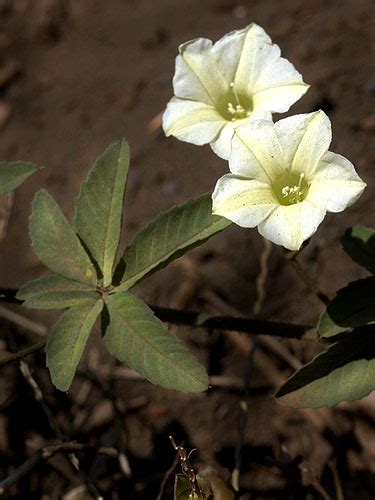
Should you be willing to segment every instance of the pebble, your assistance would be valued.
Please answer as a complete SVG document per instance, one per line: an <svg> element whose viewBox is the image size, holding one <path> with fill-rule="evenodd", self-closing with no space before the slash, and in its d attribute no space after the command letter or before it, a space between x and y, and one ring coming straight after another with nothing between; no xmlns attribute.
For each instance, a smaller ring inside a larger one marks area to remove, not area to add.
<svg viewBox="0 0 375 500"><path fill-rule="evenodd" d="M0 88L5 85L9 82L16 76L20 69L18 64L16 61L12 60L8 60L0 66Z"/></svg>
<svg viewBox="0 0 375 500"><path fill-rule="evenodd" d="M370 132L375 131L375 114L371 114L366 117L359 122L359 127L361 130L368 131Z"/></svg>

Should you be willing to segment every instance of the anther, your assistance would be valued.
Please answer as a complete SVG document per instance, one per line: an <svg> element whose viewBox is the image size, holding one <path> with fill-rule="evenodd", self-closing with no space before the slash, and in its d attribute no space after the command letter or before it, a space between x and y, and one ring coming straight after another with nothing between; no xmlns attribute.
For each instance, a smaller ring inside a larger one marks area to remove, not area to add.
<svg viewBox="0 0 375 500"><path fill-rule="evenodd" d="M228 112L231 114L235 114L236 112L236 110L231 102L229 102L227 106Z"/></svg>

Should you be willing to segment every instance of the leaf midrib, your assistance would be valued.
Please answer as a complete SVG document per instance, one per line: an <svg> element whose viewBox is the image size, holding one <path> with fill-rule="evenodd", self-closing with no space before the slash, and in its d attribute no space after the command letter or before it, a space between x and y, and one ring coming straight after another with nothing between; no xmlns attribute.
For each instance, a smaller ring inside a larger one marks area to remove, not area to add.
<svg viewBox="0 0 375 500"><path fill-rule="evenodd" d="M103 281L105 286L110 283L112 276L112 270L114 258L114 255L112 259L112 263L107 264L107 255L112 252L112 246L110 249L108 245L110 227L112 227L112 222L115 202L114 201L115 196L114 195L115 186L116 186L120 171L119 166L120 159L122 155L123 146L123 142L121 142L120 149L117 160L117 165L115 179L113 184L113 188L109 212L108 217L108 222L106 227L105 236L105 242L103 256Z"/></svg>
<svg viewBox="0 0 375 500"><path fill-rule="evenodd" d="M204 239L204 236L197 238L197 236L205 232L208 228L213 227L221 223L222 221L221 219L213 224L209 224L189 238L185 240L177 247L176 247L171 251L164 253L158 260L154 261L149 265L144 267L128 277L119 286L123 291L127 284L128 288L134 285L141 278L150 271L166 260L175 253L179 251L180 249L188 247L188 243L193 244L201 239ZM127 247L130 248L131 246ZM128 286L129 281L130 283Z"/></svg>
<svg viewBox="0 0 375 500"><path fill-rule="evenodd" d="M168 361L169 364L172 364L172 360L164 353L161 351L147 339L141 330L136 330L132 324L126 317L122 315L120 311L111 304L107 304L111 315L114 311L114 314L122 318L124 322L129 328L132 332L134 336L140 337L145 344L153 351L157 353L160 357ZM201 380L195 377L190 373L181 367L177 360L173 364L178 366L181 373L188 376L192 380L196 383L205 384ZM135 320L138 324L142 322L150 324L150 320Z"/></svg>

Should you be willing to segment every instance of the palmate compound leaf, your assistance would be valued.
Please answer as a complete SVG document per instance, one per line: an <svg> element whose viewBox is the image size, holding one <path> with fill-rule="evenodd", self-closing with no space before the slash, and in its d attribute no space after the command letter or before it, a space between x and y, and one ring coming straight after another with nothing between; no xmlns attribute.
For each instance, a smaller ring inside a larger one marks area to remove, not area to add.
<svg viewBox="0 0 375 500"><path fill-rule="evenodd" d="M66 308L97 299L98 295L94 287L86 284L70 280L58 275L52 275L44 276L31 281L22 286L18 292L16 298L24 301L23 306L27 308L42 309L61 309Z"/></svg>
<svg viewBox="0 0 375 500"><path fill-rule="evenodd" d="M356 226L352 228L349 228L345 233L342 239L342 245L347 254L357 263L364 267L373 274L375 274L375 229L362 226Z"/></svg>
<svg viewBox="0 0 375 500"><path fill-rule="evenodd" d="M156 318L150 308L139 299L127 292L119 292L107 297L106 302L109 316L109 320L104 337L105 342L109 352L121 361L125 362L147 379L155 384L185 392L198 392L206 390L208 386L208 377L204 368L180 341L168 331L162 322Z"/></svg>
<svg viewBox="0 0 375 500"><path fill-rule="evenodd" d="M326 310L322 315L318 324L318 333L323 337L331 337L339 333L350 330L357 327L367 325L375 322L375 277L369 277L369 278L358 280L349 284L349 285L338 291L336 296L329 304Z"/></svg>
<svg viewBox="0 0 375 500"><path fill-rule="evenodd" d="M99 300L94 300L72 307L62 314L52 328L48 336L46 347L47 363L53 384L61 391L67 391L70 387L89 335L99 314L100 314L103 306L103 302L100 298Z"/></svg>
<svg viewBox="0 0 375 500"><path fill-rule="evenodd" d="M212 236L223 230L232 223L226 219L212 214L212 204L211 195L207 193L184 204L173 208L159 215L152 221L138 232L133 240L125 250L122 260L116 270L115 276L117 280L122 282L116 290L121 291L129 289L145 277L164 267L171 261L179 257L192 248L202 243ZM120 270L125 264L125 272L123 276L119 276Z"/></svg>
<svg viewBox="0 0 375 500"><path fill-rule="evenodd" d="M29 224L29 231L35 253L44 264L56 273L72 280L95 285L97 281L95 269L82 245L55 201L48 192L42 189L36 194L32 203L32 213Z"/></svg>
<svg viewBox="0 0 375 500"><path fill-rule="evenodd" d="M37 166L29 162L17 161L11 162L0 162L0 195L3 195L10 191L14 190L16 188L25 180L31 175L38 170Z"/></svg>
<svg viewBox="0 0 375 500"><path fill-rule="evenodd" d="M112 277L112 272L121 233L123 202L129 164L129 146L125 140L120 140L109 147L96 161L87 178L83 183L75 204L75 225L79 235L97 263L103 275L103 286L111 285Z"/></svg>
<svg viewBox="0 0 375 500"><path fill-rule="evenodd" d="M363 398L375 389L375 326L367 326L347 334L344 338L319 355L292 375L276 394L277 401L283 405L296 408L315 408L335 405L342 401L349 402Z"/></svg>

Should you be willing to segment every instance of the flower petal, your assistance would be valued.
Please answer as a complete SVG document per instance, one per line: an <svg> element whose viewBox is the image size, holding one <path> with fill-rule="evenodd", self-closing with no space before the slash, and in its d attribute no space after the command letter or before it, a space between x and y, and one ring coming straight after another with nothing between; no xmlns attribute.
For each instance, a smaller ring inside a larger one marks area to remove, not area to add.
<svg viewBox="0 0 375 500"><path fill-rule="evenodd" d="M308 178L312 175L315 168L321 159L327 153L332 137L330 120L322 110L311 113L292 116L276 122L275 127L276 133L285 155L285 160L286 164L291 166L291 171L304 172Z"/></svg>
<svg viewBox="0 0 375 500"><path fill-rule="evenodd" d="M252 179L256 178L259 181L267 183L269 180L260 163L247 146L240 138L237 133L234 133L232 141L232 145L229 160L229 168L232 174Z"/></svg>
<svg viewBox="0 0 375 500"><path fill-rule="evenodd" d="M329 152L326 153L314 172L313 178L307 195L307 199L315 204L320 206L331 212L340 212L355 202L360 196L365 189L366 185L357 174L351 162L344 157L335 153Z"/></svg>
<svg viewBox="0 0 375 500"><path fill-rule="evenodd" d="M256 93L253 97L254 110L259 111L267 110L273 113L282 113L288 111L291 105L301 98L305 94L309 88L309 85L302 83L296 83L294 84L282 85L262 90Z"/></svg>
<svg viewBox="0 0 375 500"><path fill-rule="evenodd" d="M226 122L226 123L217 136L210 144L213 151L220 157L227 160L229 159L230 154L232 146L232 141L234 133L234 127L231 122Z"/></svg>
<svg viewBox="0 0 375 500"><path fill-rule="evenodd" d="M212 43L209 39L199 38L180 45L179 50L180 54L176 59L176 69L173 81L174 92L176 97L198 101L213 105L229 90L229 86L220 72L211 52L212 47Z"/></svg>
<svg viewBox="0 0 375 500"><path fill-rule="evenodd" d="M272 64L280 55L280 50L277 45L273 45L271 39L261 27L253 23L242 30L233 31L225 36L215 43L212 51L214 55L221 72L228 83L235 82L235 87L238 92L248 95L252 95L254 85L262 71L265 64Z"/></svg>
<svg viewBox="0 0 375 500"><path fill-rule="evenodd" d="M169 102L163 116L163 128L166 136L172 135L183 141L189 142L198 145L206 144L214 140L219 132L226 122L217 112L214 107L208 105L203 103L175 98L172 98Z"/></svg>
<svg viewBox="0 0 375 500"><path fill-rule="evenodd" d="M254 109L266 109L272 112L287 112L290 106L303 96L309 88L309 85L304 83L301 75L289 61L284 58L279 58L270 64L265 64L253 88Z"/></svg>
<svg viewBox="0 0 375 500"><path fill-rule="evenodd" d="M249 117L231 122L232 121L227 121L226 124L217 137L210 145L214 152L220 157L226 160L229 160L232 148L232 140L234 136L234 132L236 128L241 127L247 125L253 121L259 120L263 120L272 121L272 116L270 112L264 111L258 112L253 112Z"/></svg>
<svg viewBox="0 0 375 500"><path fill-rule="evenodd" d="M244 153L249 158L255 157L259 166L257 171L252 168L256 166L256 163L252 161L247 170L248 172L247 176L252 177L259 178L259 180L266 180L270 183L285 170L283 152L274 129L274 125L272 121L259 120L251 122L247 125L236 128L235 135L240 139L247 149L241 149L237 155L233 143L232 150L233 157L230 158L230 169L232 173L239 173L236 167L238 156L242 156L240 163L243 166L247 160L243 156Z"/></svg>
<svg viewBox="0 0 375 500"><path fill-rule="evenodd" d="M298 250L301 246L303 242L307 239L315 232L325 216L326 210L313 204L305 199L303 202L287 206L283 206L279 205L267 218L258 225L258 230L260 234L271 241L276 244L281 245L290 250Z"/></svg>
<svg viewBox="0 0 375 500"><path fill-rule="evenodd" d="M213 213L224 217L243 227L255 227L273 211L276 207L277 202L269 185L263 183L255 180L246 179L229 174L222 177L218 180L212 197L213 201Z"/></svg>

